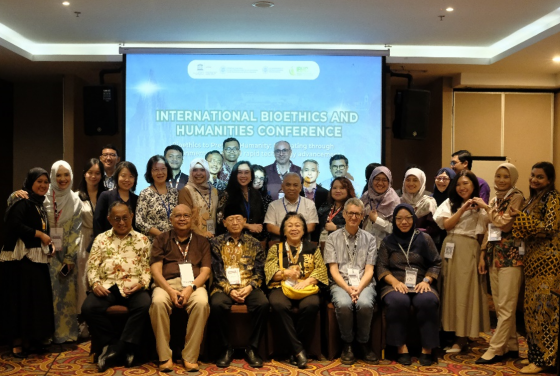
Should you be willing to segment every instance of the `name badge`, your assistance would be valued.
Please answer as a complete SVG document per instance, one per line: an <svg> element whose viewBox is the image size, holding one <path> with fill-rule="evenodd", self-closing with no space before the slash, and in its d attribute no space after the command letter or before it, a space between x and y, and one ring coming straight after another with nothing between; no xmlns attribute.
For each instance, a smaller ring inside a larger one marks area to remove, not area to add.
<svg viewBox="0 0 560 376"><path fill-rule="evenodd" d="M359 273L359 269L357 268L348 268L348 277L350 286L355 287L359 286L360 282Z"/></svg>
<svg viewBox="0 0 560 376"><path fill-rule="evenodd" d="M406 268L405 271L406 271L405 280L405 284L408 288L413 290L416 285L418 269L414 268Z"/></svg>
<svg viewBox="0 0 560 376"><path fill-rule="evenodd" d="M448 259L450 259L453 257L454 249L455 246L454 243L446 243L446 245L444 253L444 257Z"/></svg>
<svg viewBox="0 0 560 376"><path fill-rule="evenodd" d="M488 226L488 241L500 241L501 239L501 230L497 227L491 223L489 223Z"/></svg>
<svg viewBox="0 0 560 376"><path fill-rule="evenodd" d="M228 280L231 285L237 285L241 284L240 269L238 268L227 268L226 271L226 276Z"/></svg>
<svg viewBox="0 0 560 376"><path fill-rule="evenodd" d="M323 230L320 235L319 241L322 242L326 242L328 237L328 235L329 235L327 230L323 229Z"/></svg>
<svg viewBox="0 0 560 376"><path fill-rule="evenodd" d="M214 220L210 219L209 218L206 222L207 231L213 234L215 234L215 224Z"/></svg>
<svg viewBox="0 0 560 376"><path fill-rule="evenodd" d="M525 256L525 248L524 241L521 241L519 246L518 249L519 255L523 256L524 254Z"/></svg>
<svg viewBox="0 0 560 376"><path fill-rule="evenodd" d="M50 232L50 236L52 244L56 252L57 251L61 251L63 246L63 240L64 232L63 228L51 228Z"/></svg>
<svg viewBox="0 0 560 376"><path fill-rule="evenodd" d="M180 263L179 266L181 279L181 283L182 287L185 287L193 283L195 278L194 277L193 269L191 263Z"/></svg>
<svg viewBox="0 0 560 376"><path fill-rule="evenodd" d="M278 195L278 199L280 199L284 198L285 195L284 192L279 192Z"/></svg>

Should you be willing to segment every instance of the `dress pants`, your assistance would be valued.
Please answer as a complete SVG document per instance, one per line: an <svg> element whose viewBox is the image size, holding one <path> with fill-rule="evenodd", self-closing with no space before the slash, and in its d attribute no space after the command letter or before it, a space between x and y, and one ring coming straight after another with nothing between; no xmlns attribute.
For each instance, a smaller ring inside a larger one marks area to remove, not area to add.
<svg viewBox="0 0 560 376"><path fill-rule="evenodd" d="M107 309L111 306L116 305L122 305L127 307L129 311L129 315L123 331L119 339L124 342L131 344L138 345L141 341L144 328L149 318L149 311L151 300L149 293L145 290L141 290L126 298L121 295L116 285L114 285L109 289L110 293L107 297L99 297L92 293L88 295L82 307L82 313L92 335L97 338L98 344L102 347L109 344L116 339L116 333L110 320L106 313Z"/></svg>
<svg viewBox="0 0 560 376"><path fill-rule="evenodd" d="M272 309L279 319L283 329L292 347L293 354L297 354L304 350L303 339L309 340L311 332L315 327L314 322L319 311L320 299L318 294L311 295L299 300L290 299L285 296L281 288L274 288L269 295L269 299ZM299 309L297 318L294 323L291 310L293 306L298 306Z"/></svg>
<svg viewBox="0 0 560 376"><path fill-rule="evenodd" d="M254 289L245 299L245 303L251 316L251 320L253 324L249 341L249 345L254 349L258 348L259 342L265 329L269 312L269 303L261 289ZM216 328L218 344L222 349L230 347L230 342L228 336L228 332L230 323L228 318L232 305L236 303L231 297L222 292L216 292L210 297L211 315L211 320Z"/></svg>
<svg viewBox="0 0 560 376"><path fill-rule="evenodd" d="M203 338L205 326L210 312L210 308L208 304L208 297L206 288L203 285L192 292L184 308L189 316L186 330L185 343L182 353L182 359L190 363L197 363ZM170 316L173 308L173 304L170 296L163 288L155 287L152 294L152 303L149 311L152 326L156 340L156 345L159 358L160 361L166 361L172 357L172 351L169 346L170 338ZM182 287L180 277L167 281L172 288L178 291L182 291Z"/></svg>

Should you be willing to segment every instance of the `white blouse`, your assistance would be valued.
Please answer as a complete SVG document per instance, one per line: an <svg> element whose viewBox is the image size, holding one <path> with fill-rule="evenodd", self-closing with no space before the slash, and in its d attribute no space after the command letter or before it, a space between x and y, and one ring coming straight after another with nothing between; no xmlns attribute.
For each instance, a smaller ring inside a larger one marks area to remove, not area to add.
<svg viewBox="0 0 560 376"><path fill-rule="evenodd" d="M488 222L487 212L483 209L476 210L469 210L462 214L457 224L453 229L447 230L448 234L453 234L464 235L476 239L478 234L485 234ZM454 214L451 210L451 203L449 199L447 199L438 207L433 218L440 228L445 230L443 221L453 216Z"/></svg>

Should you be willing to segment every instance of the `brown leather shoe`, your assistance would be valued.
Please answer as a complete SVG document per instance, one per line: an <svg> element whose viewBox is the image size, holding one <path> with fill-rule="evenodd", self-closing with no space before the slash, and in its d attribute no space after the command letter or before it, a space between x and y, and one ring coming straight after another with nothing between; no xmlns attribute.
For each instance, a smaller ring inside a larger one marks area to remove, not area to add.
<svg viewBox="0 0 560 376"><path fill-rule="evenodd" d="M192 372L197 371L199 370L199 366L198 363L190 363L183 359L183 361L184 367L187 372Z"/></svg>
<svg viewBox="0 0 560 376"><path fill-rule="evenodd" d="M160 372L171 372L173 368L173 363L172 359L167 359L169 360L160 363L158 368Z"/></svg>

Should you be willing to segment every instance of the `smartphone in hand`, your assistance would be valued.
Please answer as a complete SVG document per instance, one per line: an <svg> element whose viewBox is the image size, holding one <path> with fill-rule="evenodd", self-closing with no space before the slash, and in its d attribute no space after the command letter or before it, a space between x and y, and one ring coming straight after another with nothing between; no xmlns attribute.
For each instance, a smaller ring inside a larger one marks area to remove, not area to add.
<svg viewBox="0 0 560 376"><path fill-rule="evenodd" d="M63 264L65 265L61 268L60 273L61 275L65 277L69 274L70 270L68 266L68 264Z"/></svg>

